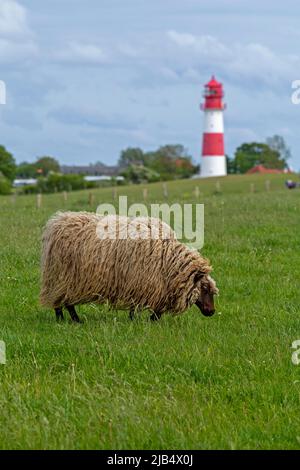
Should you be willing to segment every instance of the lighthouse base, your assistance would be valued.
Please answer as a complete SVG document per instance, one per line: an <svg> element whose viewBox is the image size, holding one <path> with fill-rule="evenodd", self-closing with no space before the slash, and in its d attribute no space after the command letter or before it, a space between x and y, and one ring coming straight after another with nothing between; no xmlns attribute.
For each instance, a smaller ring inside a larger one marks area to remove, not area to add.
<svg viewBox="0 0 300 470"><path fill-rule="evenodd" d="M227 171L226 160L225 156L203 156L201 162L201 168L200 177L208 177L221 176L225 176L227 175Z"/></svg>

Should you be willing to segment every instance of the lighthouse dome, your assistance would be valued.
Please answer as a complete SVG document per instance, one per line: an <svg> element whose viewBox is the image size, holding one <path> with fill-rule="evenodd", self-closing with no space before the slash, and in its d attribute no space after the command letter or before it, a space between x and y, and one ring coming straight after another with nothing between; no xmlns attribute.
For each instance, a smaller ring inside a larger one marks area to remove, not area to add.
<svg viewBox="0 0 300 470"><path fill-rule="evenodd" d="M222 83L221 83L216 80L214 75L213 75L209 82L205 85L205 87L212 88L219 88L221 87L222 89Z"/></svg>
<svg viewBox="0 0 300 470"><path fill-rule="evenodd" d="M205 89L204 94L205 102L201 109L224 109L224 105L223 104L222 99L224 95L223 91L223 87L222 83L217 81L213 75L211 79L205 86Z"/></svg>

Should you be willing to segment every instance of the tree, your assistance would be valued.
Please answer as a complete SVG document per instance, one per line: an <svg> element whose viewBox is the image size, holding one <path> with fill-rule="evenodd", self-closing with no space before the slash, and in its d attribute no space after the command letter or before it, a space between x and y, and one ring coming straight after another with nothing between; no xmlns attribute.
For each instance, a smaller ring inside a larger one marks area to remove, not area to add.
<svg viewBox="0 0 300 470"><path fill-rule="evenodd" d="M280 153L276 150L271 149L267 144L254 142L252 143L244 143L236 149L233 165L237 173L245 173L254 166L259 165L263 165L267 168L278 169L284 169L286 164L285 160L281 158Z"/></svg>
<svg viewBox="0 0 300 470"><path fill-rule="evenodd" d="M35 164L26 162L22 162L17 166L16 175L17 177L22 178L35 178L37 175Z"/></svg>
<svg viewBox="0 0 300 470"><path fill-rule="evenodd" d="M9 181L0 171L0 195L6 195L10 194L11 190L11 181Z"/></svg>
<svg viewBox="0 0 300 470"><path fill-rule="evenodd" d="M176 173L176 177L177 176L181 178L188 178L194 174L199 172L199 166L193 165L192 161L190 157L180 157L175 160Z"/></svg>
<svg viewBox="0 0 300 470"><path fill-rule="evenodd" d="M144 178L140 174L145 172L145 168L146 168L152 171L155 179L159 176L161 180L166 180L180 178L188 178L199 171L199 167L193 164L192 159L183 145L178 144L174 145L165 145L154 151L145 153L139 148L128 148L122 151L119 161L119 165L124 168L128 168L128 171L123 174L132 181L139 181ZM146 179L152 178L149 173Z"/></svg>
<svg viewBox="0 0 300 470"><path fill-rule="evenodd" d="M35 163L34 165L36 169L36 173L45 176L47 176L49 172L60 172L60 165L58 161L54 158L49 156L43 156L45 157L40 157Z"/></svg>
<svg viewBox="0 0 300 470"><path fill-rule="evenodd" d="M15 160L12 154L8 152L4 146L0 146L0 171L3 175L5 177L10 181L12 182L14 180L16 172L16 165Z"/></svg>
<svg viewBox="0 0 300 470"><path fill-rule="evenodd" d="M118 162L121 167L126 167L132 164L135 165L140 165L144 164L144 151L139 148L134 148L130 147L122 151Z"/></svg>
<svg viewBox="0 0 300 470"><path fill-rule="evenodd" d="M134 164L129 166L123 171L122 175L129 181L135 184L138 184L146 182L155 182L159 181L160 177L160 175L154 171L142 165L134 165Z"/></svg>
<svg viewBox="0 0 300 470"><path fill-rule="evenodd" d="M286 167L287 165L287 160L291 157L291 153L290 149L285 142L284 138L282 136L278 135L274 135L273 137L269 137L266 141L268 145L271 149L276 151L279 152L281 159L283 159L286 163Z"/></svg>
<svg viewBox="0 0 300 470"><path fill-rule="evenodd" d="M227 155L226 156L227 172L229 174L235 174L236 172L235 160L231 158Z"/></svg>
<svg viewBox="0 0 300 470"><path fill-rule="evenodd" d="M184 146L177 144L175 145L166 145L161 147L156 151L147 153L145 156L145 165L160 174L162 179L164 180L180 178L189 177L198 171L198 167L193 165L192 160Z"/></svg>

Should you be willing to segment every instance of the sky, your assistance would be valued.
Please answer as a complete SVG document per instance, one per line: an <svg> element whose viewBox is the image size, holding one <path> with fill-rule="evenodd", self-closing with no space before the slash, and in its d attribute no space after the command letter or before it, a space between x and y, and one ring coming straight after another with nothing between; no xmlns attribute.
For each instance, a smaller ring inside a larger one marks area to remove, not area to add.
<svg viewBox="0 0 300 470"><path fill-rule="evenodd" d="M196 163L200 162L203 115L199 108L202 98L203 86L213 74L224 84L226 108L225 115L225 151L230 157L241 143L255 141L264 142L267 137L278 134L284 137L292 152L290 164L295 170L300 170L300 105L292 103L292 82L300 78L300 2L293 0L283 2L232 0L53 0L0 0L0 79L6 83L6 105L0 105L0 143L13 153L17 161L33 161L38 157L49 154L65 164L86 164L98 161L112 165L116 163L123 148L139 147L148 152L166 144L184 144Z"/></svg>

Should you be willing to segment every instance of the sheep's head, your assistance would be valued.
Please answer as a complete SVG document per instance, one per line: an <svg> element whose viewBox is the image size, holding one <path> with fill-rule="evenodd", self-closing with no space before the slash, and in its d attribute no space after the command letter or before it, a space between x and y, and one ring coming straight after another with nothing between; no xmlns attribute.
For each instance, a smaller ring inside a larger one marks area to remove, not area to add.
<svg viewBox="0 0 300 470"><path fill-rule="evenodd" d="M200 285L200 295L195 303L201 311L203 315L207 316L211 316L215 313L214 300L214 295L218 295L218 289L214 280L208 275L204 275L199 279Z"/></svg>

